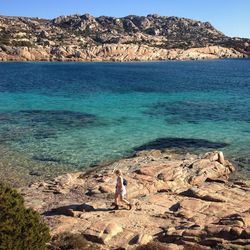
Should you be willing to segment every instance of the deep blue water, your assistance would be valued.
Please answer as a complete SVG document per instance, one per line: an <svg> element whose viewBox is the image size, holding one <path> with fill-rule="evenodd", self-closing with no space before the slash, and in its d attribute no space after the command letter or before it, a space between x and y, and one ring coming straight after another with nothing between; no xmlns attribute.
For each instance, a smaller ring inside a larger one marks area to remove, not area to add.
<svg viewBox="0 0 250 250"><path fill-rule="evenodd" d="M115 159L128 155L136 150L155 148L170 148L176 150L202 152L214 149L220 149L229 157L238 160L247 172L250 163L250 60L236 60L183 61L132 63L53 63L49 62L35 63L0 63L0 146L16 152L22 155L22 160L26 159L41 163L52 162L56 164L66 164L76 167L86 167L95 163Z"/></svg>

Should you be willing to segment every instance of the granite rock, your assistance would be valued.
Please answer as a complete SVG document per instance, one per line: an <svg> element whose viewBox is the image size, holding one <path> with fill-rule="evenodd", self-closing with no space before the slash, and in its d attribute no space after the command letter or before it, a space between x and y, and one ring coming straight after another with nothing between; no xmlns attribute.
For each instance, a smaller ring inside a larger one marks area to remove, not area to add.
<svg viewBox="0 0 250 250"><path fill-rule="evenodd" d="M137 61L160 60L196 60L222 58L237 58L249 55L249 39L233 38L227 36L214 28L210 23L197 21L191 19L174 17L158 16L160 15L136 16L132 15L120 18L100 16L102 17L94 17L88 14L82 15L61 16L51 20L38 18L0 16L0 61Z"/></svg>
<svg viewBox="0 0 250 250"><path fill-rule="evenodd" d="M222 152L217 151L208 153L202 156L187 155L181 155L165 151L156 154L152 151L144 151L130 158L123 159L104 167L93 169L84 173L75 173L63 175L52 180L35 183L29 187L21 188L20 191L24 196L27 206L33 207L41 213L51 229L52 236L65 232L85 235L88 240L100 244L103 249L115 249L121 247L125 249L133 249L139 245L154 241L160 242L170 249L183 249L187 246L203 249L249 249L250 241L250 186L248 182L239 180L232 182L229 178L231 173L235 170L232 164L224 159ZM126 206L121 206L119 210L114 210L113 204L115 183L116 179L112 172L115 166L119 167L125 175L128 182L127 191L127 197L133 205L132 210L128 210ZM34 199L39 200L39 207L34 203Z"/></svg>

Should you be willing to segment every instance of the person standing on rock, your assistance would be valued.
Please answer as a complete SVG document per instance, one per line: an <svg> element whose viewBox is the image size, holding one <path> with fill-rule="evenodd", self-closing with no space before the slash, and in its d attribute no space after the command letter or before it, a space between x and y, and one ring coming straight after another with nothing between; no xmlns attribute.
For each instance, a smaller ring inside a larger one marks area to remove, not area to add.
<svg viewBox="0 0 250 250"><path fill-rule="evenodd" d="M116 185L115 196L115 209L119 209L119 200L129 206L129 210L131 210L132 206L129 201L124 198L126 194L126 189L125 182L126 182L124 178L123 179L121 170L115 170L114 172L117 177Z"/></svg>

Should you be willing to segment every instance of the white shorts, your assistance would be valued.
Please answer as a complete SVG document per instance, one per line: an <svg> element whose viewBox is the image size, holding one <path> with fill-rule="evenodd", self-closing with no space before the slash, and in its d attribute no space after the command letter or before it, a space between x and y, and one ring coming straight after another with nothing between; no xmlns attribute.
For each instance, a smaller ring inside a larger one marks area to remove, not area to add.
<svg viewBox="0 0 250 250"><path fill-rule="evenodd" d="M117 188L115 193L122 196L123 198L126 194L126 189L117 190Z"/></svg>

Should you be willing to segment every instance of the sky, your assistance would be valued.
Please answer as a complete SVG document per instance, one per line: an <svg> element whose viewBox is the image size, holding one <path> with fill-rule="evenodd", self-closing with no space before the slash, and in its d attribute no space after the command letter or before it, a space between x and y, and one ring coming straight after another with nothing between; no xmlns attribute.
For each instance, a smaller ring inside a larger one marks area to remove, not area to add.
<svg viewBox="0 0 250 250"><path fill-rule="evenodd" d="M131 14L138 15L157 14L167 16L174 16L191 18L197 20L204 21L208 21L216 28L228 36L232 36L250 38L250 0L0 0L0 15L17 16L24 16L46 18L53 18L61 15L80 14L89 13L94 16L100 16L102 15L120 17L126 16Z"/></svg>

